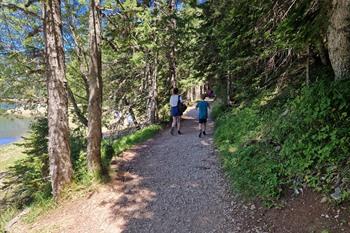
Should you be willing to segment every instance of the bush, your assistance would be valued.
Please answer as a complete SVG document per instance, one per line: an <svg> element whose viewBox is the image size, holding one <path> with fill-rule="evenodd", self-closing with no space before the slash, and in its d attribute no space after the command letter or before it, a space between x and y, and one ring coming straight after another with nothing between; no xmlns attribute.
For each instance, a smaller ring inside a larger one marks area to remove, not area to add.
<svg viewBox="0 0 350 233"><path fill-rule="evenodd" d="M151 125L149 126L144 128L130 135L121 138L114 141L113 143L113 147L115 154L119 154L125 150L136 144L144 141L152 137L161 129L161 125Z"/></svg>
<svg viewBox="0 0 350 233"><path fill-rule="evenodd" d="M309 87L304 87L297 93L295 98L285 98L285 102L268 108L260 101L266 97L262 95L250 105L241 109L235 109L225 114L216 121L215 141L221 153L225 169L231 177L235 188L248 197L257 197L269 202L278 198L285 187L296 190L306 185L318 191L330 194L337 188L341 190L340 198L344 200L349 197L350 189L350 146L350 116L350 106L347 102L350 98L350 81L340 82L319 82Z"/></svg>
<svg viewBox="0 0 350 233"><path fill-rule="evenodd" d="M31 203L34 199L36 194L40 193L40 195L50 196L51 188L49 181L48 154L48 148L47 146L48 142L47 138L48 132L48 124L46 118L40 118L31 124L30 129L31 132L29 137L24 139L24 143L20 144L19 145L25 148L26 158L16 161L15 165L10 167L6 175L4 184L1 188L3 192L7 194L5 197L6 201L12 203L16 203L19 207Z"/></svg>
<svg viewBox="0 0 350 233"><path fill-rule="evenodd" d="M28 138L24 138L24 142L19 145L25 148L26 157L16 162L14 166L10 166L6 175L4 184L1 188L2 192L6 193L5 200L8 204L15 204L20 208L33 202L38 198L43 199L51 197L51 186L49 176L48 140L48 122L46 118L39 118L30 125L30 135ZM78 131L73 131L70 138L71 154L75 177L78 181L82 176L86 169L86 158L81 156L83 151L86 147L86 141L82 133Z"/></svg>
<svg viewBox="0 0 350 233"><path fill-rule="evenodd" d="M211 112L211 116L213 120L217 120L220 116L222 116L226 110L227 109L225 105L221 102L214 102L214 104L213 104Z"/></svg>

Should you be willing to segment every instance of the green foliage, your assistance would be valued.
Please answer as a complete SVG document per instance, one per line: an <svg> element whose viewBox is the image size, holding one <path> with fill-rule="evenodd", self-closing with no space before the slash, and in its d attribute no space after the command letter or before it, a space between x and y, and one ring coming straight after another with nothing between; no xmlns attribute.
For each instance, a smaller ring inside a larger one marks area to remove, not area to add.
<svg viewBox="0 0 350 233"><path fill-rule="evenodd" d="M221 102L216 101L216 103L215 101L212 107L211 114L212 119L215 120L220 119L218 118L224 114L226 109L228 108Z"/></svg>
<svg viewBox="0 0 350 233"><path fill-rule="evenodd" d="M235 109L218 118L215 139L221 153L225 169L231 177L234 186L247 197L258 197L270 203L280 196L284 188L298 190L306 185L318 191L330 194L337 187L341 189L341 196L343 200L349 198L350 184L350 173L349 150L350 136L348 130L350 126L350 106L347 101L350 97L349 81L331 83L322 81L296 92L296 98L284 98L282 103L268 108L264 105L277 100L268 97L266 93L261 95L250 105L239 109Z"/></svg>
<svg viewBox="0 0 350 233"><path fill-rule="evenodd" d="M349 81L335 82L334 83L322 82L313 85L309 88L305 87L301 90L301 94L293 100L289 106L289 112L285 119L279 119L276 123L276 127L272 129L271 135L283 145L280 153L280 157L285 166L285 173L287 176L301 179L312 188L330 193L336 187L341 187L343 192L349 192L349 154L350 150L349 146L350 140L349 134L350 120L349 114L350 110L350 106L348 102L350 95Z"/></svg>
<svg viewBox="0 0 350 233"><path fill-rule="evenodd" d="M24 214L23 220L28 223L32 223L40 216L52 209L56 207L57 207L57 203L51 198L48 198L45 196L38 195L36 198L35 202L31 204L30 209L30 210L25 216Z"/></svg>
<svg viewBox="0 0 350 233"><path fill-rule="evenodd" d="M161 129L161 125L151 125L149 126L144 128L130 135L121 138L116 140L113 144L113 148L116 155L117 155L126 150L130 148L134 145L138 143L142 142L152 137Z"/></svg>
<svg viewBox="0 0 350 233"><path fill-rule="evenodd" d="M5 230L6 224L18 214L18 209L14 207L10 207L0 213L0 232L5 232Z"/></svg>
<svg viewBox="0 0 350 233"><path fill-rule="evenodd" d="M108 174L110 163L112 159L115 154L115 151L113 147L113 142L110 140L104 140L102 146L102 165L103 173Z"/></svg>
<svg viewBox="0 0 350 233"><path fill-rule="evenodd" d="M10 167L6 175L4 185L2 188L7 195L6 200L12 203L17 203L20 207L33 201L35 197L38 193L50 196L51 187L49 182L48 159L47 142L48 129L47 118L40 118L32 124L30 136L24 139L24 143L20 144L25 148L26 157L20 160L16 161L15 165Z"/></svg>
<svg viewBox="0 0 350 233"><path fill-rule="evenodd" d="M19 207L22 207L36 201L51 197L51 187L49 173L48 142L48 125L47 118L39 118L30 125L30 134L19 146L24 148L25 157L15 162L15 165L11 166L6 174L4 184L1 188L5 195L5 200L9 203L15 204ZM70 138L71 154L75 177L78 182L83 178L86 170L86 156L83 157L86 146L86 140L80 131L73 131Z"/></svg>

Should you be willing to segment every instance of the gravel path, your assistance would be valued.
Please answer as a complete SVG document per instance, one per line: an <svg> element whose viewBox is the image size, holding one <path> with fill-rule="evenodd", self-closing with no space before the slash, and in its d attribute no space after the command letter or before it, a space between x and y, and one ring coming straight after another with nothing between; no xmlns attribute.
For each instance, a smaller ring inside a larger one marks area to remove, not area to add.
<svg viewBox="0 0 350 233"><path fill-rule="evenodd" d="M201 139L197 136L198 134L197 126L193 119L188 119L183 122L183 135L170 136L166 131L154 141L143 156L132 166L132 172L143 178L142 183L138 185L151 191L155 194L144 210L150 214L151 218L131 218L125 232L133 233L150 232L196 232L200 233L207 232L238 232L230 213L231 207L227 192L212 145L212 137L208 136ZM212 123L209 123L208 132L210 136L212 133Z"/></svg>
<svg viewBox="0 0 350 233"><path fill-rule="evenodd" d="M151 140L128 151L114 163L113 168L117 170L117 175L109 186L92 194L88 197L71 202L55 210L44 217L25 231L32 232L60 232L139 233L210 233L214 232L233 233L263 232L258 229L247 227L246 220L249 215L250 208L240 203L230 192L221 170L217 155L214 152L212 135L213 129L213 123L209 121L208 130L208 137L198 138L197 124L194 118L195 113L193 109L184 117L182 135L171 136L168 131L164 131Z"/></svg>
<svg viewBox="0 0 350 233"><path fill-rule="evenodd" d="M222 173L218 159L213 147L213 122L208 123L207 136L200 138L198 136L197 122L195 120L195 112L192 108L184 118L182 129L183 135L172 136L166 131L161 134L150 144L138 152L144 154L134 161L126 163L123 170L142 178L141 182L129 188L130 196L125 197L123 205L127 205L134 200L132 189L142 189L151 191L152 196L143 210L129 219L124 232L131 233L153 232L158 233L174 232L193 233L202 233L221 232L225 233L244 232L262 232L257 229L251 230L244 226L244 231L242 226L245 222L245 216L249 211L247 207L235 201L229 190L227 183Z"/></svg>

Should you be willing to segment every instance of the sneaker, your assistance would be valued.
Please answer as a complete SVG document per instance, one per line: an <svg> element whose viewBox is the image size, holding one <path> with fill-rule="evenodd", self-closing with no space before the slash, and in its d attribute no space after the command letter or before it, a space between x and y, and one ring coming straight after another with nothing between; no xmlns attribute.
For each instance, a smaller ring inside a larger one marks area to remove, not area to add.
<svg viewBox="0 0 350 233"><path fill-rule="evenodd" d="M178 134L181 135L182 135L181 131L179 129Z"/></svg>
<svg viewBox="0 0 350 233"><path fill-rule="evenodd" d="M170 134L173 135L174 135L174 127L172 127L170 131Z"/></svg>
<svg viewBox="0 0 350 233"><path fill-rule="evenodd" d="M206 133L207 132L203 131L203 135L206 135Z"/></svg>
<svg viewBox="0 0 350 233"><path fill-rule="evenodd" d="M199 137L200 139L202 135L202 132L200 130Z"/></svg>

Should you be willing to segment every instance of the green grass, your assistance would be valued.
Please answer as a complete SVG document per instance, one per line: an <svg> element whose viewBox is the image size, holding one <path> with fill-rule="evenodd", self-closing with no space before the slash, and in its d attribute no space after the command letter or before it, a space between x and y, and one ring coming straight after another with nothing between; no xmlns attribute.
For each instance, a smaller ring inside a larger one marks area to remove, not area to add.
<svg viewBox="0 0 350 233"><path fill-rule="evenodd" d="M218 108L217 113L215 137L215 142L220 152L224 167L230 177L234 188L246 197L263 200L268 204L275 202L280 196L283 190L296 190L305 186L328 195L334 192L335 187L341 187L341 201L350 200L350 162L349 158L350 146L350 106L348 102L350 95L349 81L328 83L324 82L319 82L301 89L293 90L293 94L284 95L283 99L274 93L266 91L252 101L250 105L234 108L224 112Z"/></svg>
<svg viewBox="0 0 350 233"><path fill-rule="evenodd" d="M38 217L43 215L44 214L57 207L57 203L51 198L47 199L48 198L45 198L41 199L37 199L34 203L30 205L30 211L23 217L23 221L26 223L31 223L35 222Z"/></svg>
<svg viewBox="0 0 350 233"><path fill-rule="evenodd" d="M161 127L160 125L151 125L136 132L130 135L120 138L113 142L113 147L116 155L117 155L126 150L132 147L132 146L145 141L153 137L156 133L160 131Z"/></svg>
<svg viewBox="0 0 350 233"><path fill-rule="evenodd" d="M19 213L19 210L15 208L10 207L5 210L2 210L0 214L0 232L4 232L5 230L6 224L12 219Z"/></svg>
<svg viewBox="0 0 350 233"><path fill-rule="evenodd" d="M8 144L10 145L6 145L0 146L0 172L3 171L5 171L9 166L14 165L15 161L17 161L17 160L25 157L25 156L24 152L23 154L24 148L19 146L15 144Z"/></svg>
<svg viewBox="0 0 350 233"><path fill-rule="evenodd" d="M156 133L160 131L162 127L159 125L150 125L129 135L123 137L115 140L113 141L106 140L103 142L102 163L104 169L107 169L113 157L118 155L124 151L139 143L143 142L153 137Z"/></svg>

